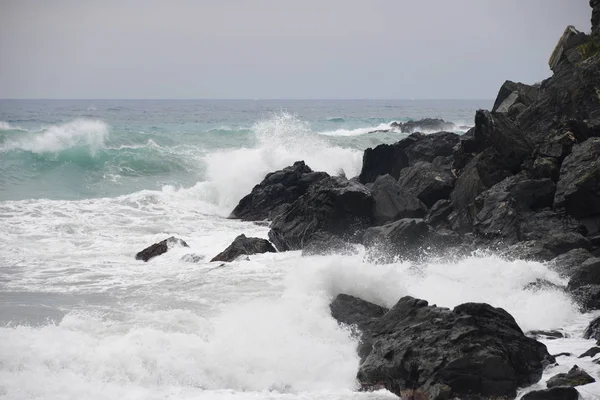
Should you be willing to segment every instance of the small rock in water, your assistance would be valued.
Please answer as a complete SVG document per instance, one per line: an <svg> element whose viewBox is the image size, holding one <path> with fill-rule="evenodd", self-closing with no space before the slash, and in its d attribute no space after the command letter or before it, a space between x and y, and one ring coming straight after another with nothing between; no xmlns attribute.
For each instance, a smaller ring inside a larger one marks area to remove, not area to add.
<svg viewBox="0 0 600 400"><path fill-rule="evenodd" d="M185 254L181 259L182 261L190 263L198 263L204 261L205 257L206 256L201 255L191 254Z"/></svg>
<svg viewBox="0 0 600 400"><path fill-rule="evenodd" d="M580 386L595 382L595 379L586 372L575 365L568 373L564 373L558 374L549 379L547 383L548 388L563 386L567 386L571 387Z"/></svg>
<svg viewBox="0 0 600 400"><path fill-rule="evenodd" d="M600 347L594 347L592 348L591 348L579 356L579 358L592 357L600 353Z"/></svg>
<svg viewBox="0 0 600 400"><path fill-rule="evenodd" d="M528 332L528 336L531 336L537 339L538 338L545 338L550 340L554 339L565 338L564 334L558 331L549 331L536 330Z"/></svg>
<svg viewBox="0 0 600 400"><path fill-rule="evenodd" d="M575 388L571 387L557 387L552 389L533 391L528 393L523 396L520 400L578 400L579 396L578 392Z"/></svg>
<svg viewBox="0 0 600 400"><path fill-rule="evenodd" d="M275 253L276 251L269 241L259 238L249 238L242 234L235 239L230 246L226 248L223 252L214 257L211 262L217 261L230 262L245 256L270 252Z"/></svg>
<svg viewBox="0 0 600 400"><path fill-rule="evenodd" d="M187 243L181 239L175 237L171 237L160 242L156 243L137 253L135 259L138 260L142 260L146 262L155 257L161 255L165 253L170 249L176 246L189 247Z"/></svg>

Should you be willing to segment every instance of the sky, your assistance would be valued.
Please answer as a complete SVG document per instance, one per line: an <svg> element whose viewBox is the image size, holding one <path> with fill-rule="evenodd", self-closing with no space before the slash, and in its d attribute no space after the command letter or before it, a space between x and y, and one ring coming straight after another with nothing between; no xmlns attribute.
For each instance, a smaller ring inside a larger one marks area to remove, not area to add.
<svg viewBox="0 0 600 400"><path fill-rule="evenodd" d="M567 24L589 33L591 12L588 0L194 0L0 0L0 98L128 98L141 99L145 98L342 99L490 99L495 97L501 84L508 79L532 84L549 77L548 58Z"/></svg>

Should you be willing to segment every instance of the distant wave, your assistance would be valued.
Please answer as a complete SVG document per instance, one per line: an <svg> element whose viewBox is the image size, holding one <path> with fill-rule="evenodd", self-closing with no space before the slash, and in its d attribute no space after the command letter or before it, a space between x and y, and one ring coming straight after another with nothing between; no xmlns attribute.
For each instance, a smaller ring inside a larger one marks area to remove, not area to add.
<svg viewBox="0 0 600 400"><path fill-rule="evenodd" d="M391 127L391 123L385 122L375 126L362 127L353 129L340 129L317 132L319 135L343 137L358 136L372 133L374 134L379 133L382 131L388 131L391 133L402 133L399 131ZM452 131L461 135L473 126L462 123L455 123L455 127ZM418 131L427 134L438 132L439 130L416 129Z"/></svg>
<svg viewBox="0 0 600 400"><path fill-rule="evenodd" d="M26 131L26 134L8 138L0 147L1 152L17 150L27 151L38 154L45 153L52 153L75 147L88 147L91 151L95 151L103 146L105 141L109 134L109 126L101 120L77 119L67 123L58 125L52 125L39 131Z"/></svg>
<svg viewBox="0 0 600 400"><path fill-rule="evenodd" d="M26 130L18 126L11 125L10 123L4 121L0 121L0 131L26 131Z"/></svg>

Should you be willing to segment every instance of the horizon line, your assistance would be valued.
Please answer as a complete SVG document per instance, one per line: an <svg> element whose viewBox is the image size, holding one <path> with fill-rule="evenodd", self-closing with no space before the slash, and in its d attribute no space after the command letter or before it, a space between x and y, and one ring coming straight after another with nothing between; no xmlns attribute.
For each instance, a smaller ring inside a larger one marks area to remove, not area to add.
<svg viewBox="0 0 600 400"><path fill-rule="evenodd" d="M96 98L46 98L42 97L38 98L24 98L16 97L14 98L0 98L0 101L41 100L59 101L82 100L124 100L129 101L133 100L140 101L153 101L158 100L181 101L241 101L308 101L306 100L315 101L373 101L377 100L396 101L456 101L495 100L492 98L117 98L110 98L106 97Z"/></svg>

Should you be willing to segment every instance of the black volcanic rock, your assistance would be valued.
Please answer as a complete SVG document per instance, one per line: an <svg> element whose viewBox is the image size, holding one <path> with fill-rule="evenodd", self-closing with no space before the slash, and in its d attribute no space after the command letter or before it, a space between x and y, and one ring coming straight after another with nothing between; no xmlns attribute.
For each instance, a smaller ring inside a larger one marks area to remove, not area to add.
<svg viewBox="0 0 600 400"><path fill-rule="evenodd" d="M484 304L469 303L460 305L453 310L428 305L426 301L404 296L394 307L368 327L371 335L375 339L372 350L360 366L357 376L363 388L383 387L400 396L404 390L415 388L428 395L441 386L447 387L447 398L464 397L480 399L495 397L515 397L518 388L533 384L541 378L544 367L554 361L543 344L525 336L510 314L503 310Z"/></svg>
<svg viewBox="0 0 600 400"><path fill-rule="evenodd" d="M426 162L416 162L415 164L402 170L398 182L402 189L417 196L426 206L431 207L438 201L448 199L454 187L455 178L448 172L440 168L436 168L432 163Z"/></svg>
<svg viewBox="0 0 600 400"><path fill-rule="evenodd" d="M511 175L506 166L500 154L492 148L489 148L484 151L473 158L464 168L455 183L453 192L451 194L450 199L455 210L460 210L468 206L483 192Z"/></svg>
<svg viewBox="0 0 600 400"><path fill-rule="evenodd" d="M230 262L243 255L250 255L271 252L276 252L276 251L269 241L259 238L249 238L242 234L235 238L231 245L229 246L222 252L213 258L211 262L219 261L222 262Z"/></svg>
<svg viewBox="0 0 600 400"><path fill-rule="evenodd" d="M371 332L371 327L375 324L377 319L384 315L389 310L374 304L352 296L344 294L339 294L330 305L330 308L332 317L342 324L356 327L360 333L360 341L357 351L362 360L371 352L373 339Z"/></svg>
<svg viewBox="0 0 600 400"><path fill-rule="evenodd" d="M279 251L300 250L312 240L327 240L332 236L340 237L350 242L358 241L357 233L361 232L373 223L373 198L369 190L363 184L337 177L330 177L311 185L307 192L287 208L284 212L273 219L269 236L271 241Z"/></svg>
<svg viewBox="0 0 600 400"><path fill-rule="evenodd" d="M415 258L429 235L430 229L423 219L403 219L392 223L381 226L369 228L365 233L363 237L363 244L368 247L377 250L386 259L392 259L396 255L401 255L405 258Z"/></svg>
<svg viewBox="0 0 600 400"><path fill-rule="evenodd" d="M367 183L374 182L379 176L389 174L396 179L399 177L401 169L408 166L408 159L402 146L397 143L392 145L384 144L380 145L374 148L369 148L364 151L362 169L358 179L362 184Z"/></svg>
<svg viewBox="0 0 600 400"><path fill-rule="evenodd" d="M135 257L136 260L142 260L146 262L155 257L161 255L165 253L170 249L177 246L185 247L189 247L187 243L181 239L175 237L171 237L160 242L154 244L137 253Z"/></svg>
<svg viewBox="0 0 600 400"><path fill-rule="evenodd" d="M420 161L434 162L435 158L452 156L454 152L454 148L460 140L460 136L454 133L448 132L439 132L431 134L425 134L417 132L398 142L393 144L383 144L376 147L367 149L363 156L363 163L361 172L358 180L363 183L367 183L374 182L378 176L389 174L396 179L399 178L401 170Z"/></svg>
<svg viewBox="0 0 600 400"><path fill-rule="evenodd" d="M404 189L391 175L385 175L377 178L372 187L371 191L373 198L373 214L375 224L379 225L405 218L414 218L423 217L427 209L423 203L415 196L414 192Z"/></svg>
<svg viewBox="0 0 600 400"><path fill-rule="evenodd" d="M571 278L568 285L568 290L572 291L582 286L587 285L600 285L600 258L592 258L585 261L580 268L578 268Z"/></svg>
<svg viewBox="0 0 600 400"><path fill-rule="evenodd" d="M539 87L527 85L522 83L517 83L510 81L506 81L501 87L493 107L492 109L492 113L497 113L508 114L511 118L515 118L523 109L531 105L537 98L539 94Z"/></svg>
<svg viewBox="0 0 600 400"><path fill-rule="evenodd" d="M284 206L292 203L305 193L312 184L330 176L324 172L313 172L303 161L299 161L290 166L285 168L268 174L261 183L255 186L250 194L249 194L242 199L232 212L230 218L237 218L248 221L257 221L274 218L273 212L281 211L283 205Z"/></svg>
<svg viewBox="0 0 600 400"><path fill-rule="evenodd" d="M475 122L474 141L487 144L493 147L501 156L504 164L513 172L517 172L522 162L532 154L533 146L529 140L512 121L502 114L493 114L485 110L478 110L475 117Z"/></svg>
<svg viewBox="0 0 600 400"><path fill-rule="evenodd" d="M600 138L591 138L581 144L575 145L572 152L564 161L561 168L555 199L555 208L565 208L568 213L577 218L587 217L600 214Z"/></svg>

